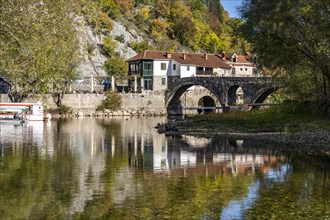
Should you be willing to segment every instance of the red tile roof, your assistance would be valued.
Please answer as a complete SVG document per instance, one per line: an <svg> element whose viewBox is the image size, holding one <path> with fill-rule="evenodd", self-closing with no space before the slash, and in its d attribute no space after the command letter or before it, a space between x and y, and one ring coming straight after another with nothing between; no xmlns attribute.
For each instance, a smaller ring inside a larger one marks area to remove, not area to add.
<svg viewBox="0 0 330 220"><path fill-rule="evenodd" d="M127 62L130 62L144 59L155 60L169 60L171 59L181 64L186 65L192 65L204 67L221 68L229 69L231 68L227 63L223 61L219 55L213 54L194 54L190 53L178 52L173 52L169 53L170 57L167 56L168 52L158 51L151 51L147 50L127 60ZM208 56L206 60L205 55Z"/></svg>
<svg viewBox="0 0 330 220"><path fill-rule="evenodd" d="M254 54L250 54L246 55L237 55L236 54L237 58L236 62L239 63L247 63L251 64L252 62L252 60L254 56ZM221 59L226 62L232 62L231 59L234 54L222 54L223 58Z"/></svg>

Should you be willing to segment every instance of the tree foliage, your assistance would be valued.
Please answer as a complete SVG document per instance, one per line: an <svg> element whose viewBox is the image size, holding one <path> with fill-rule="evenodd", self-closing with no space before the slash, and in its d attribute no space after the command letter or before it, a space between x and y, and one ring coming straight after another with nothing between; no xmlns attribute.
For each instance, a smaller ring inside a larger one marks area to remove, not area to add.
<svg viewBox="0 0 330 220"><path fill-rule="evenodd" d="M97 110L102 110L107 109L112 110L116 110L120 109L122 104L121 95L119 94L115 91L110 91L106 94L106 98L97 108Z"/></svg>
<svg viewBox="0 0 330 220"><path fill-rule="evenodd" d="M150 15L150 9L148 7L144 7L136 13L135 16L137 26L141 28L144 25L149 21Z"/></svg>
<svg viewBox="0 0 330 220"><path fill-rule="evenodd" d="M0 2L0 43L1 47L0 54L0 75L6 78L11 85L11 89L9 95L12 101L19 101L32 95L38 93L44 93L49 92L59 98L65 88L67 88L71 80L75 78L74 65L77 58L77 38L73 20L73 12L72 7L75 3L74 0L45 1L31 0L9 0Z"/></svg>
<svg viewBox="0 0 330 220"><path fill-rule="evenodd" d="M133 42L130 42L130 47L134 49L137 53L141 53L146 50L153 50L153 48L148 42L144 41L139 42L135 41L131 41Z"/></svg>
<svg viewBox="0 0 330 220"><path fill-rule="evenodd" d="M304 99L308 98L315 101L329 103L330 79L330 45L329 41L330 37L330 0L321 0L317 1L311 0L281 0L265 1L267 0L252 1L246 0L241 9L241 13L245 22L242 27L244 35L248 41L252 43L253 49L258 55L258 62L267 68L283 74L291 83L296 85L296 90L298 89L300 94L309 94L307 97L303 96L299 99Z"/></svg>
<svg viewBox="0 0 330 220"><path fill-rule="evenodd" d="M245 43L236 32L234 32L232 26L227 25L226 21L231 20L227 15L222 6L218 0L181 0L177 1L171 0L164 0L154 1L148 0L146 1L136 1L136 7L140 4L144 4L143 7L137 7L136 17L136 23L138 27L149 30L151 36L157 49L162 50L174 50L172 49L179 45L172 42L175 41L189 50L194 51L205 51L215 53L221 53L223 50L232 52L230 42L237 42L241 44ZM148 17L144 16L145 20L141 18L145 8L150 8L148 15ZM245 46L242 46L235 46L235 48L241 48ZM146 28L147 25L151 28Z"/></svg>
<svg viewBox="0 0 330 220"><path fill-rule="evenodd" d="M127 76L128 70L128 66L124 59L118 56L115 56L107 60L103 67L109 76L113 76L119 79L125 79Z"/></svg>
<svg viewBox="0 0 330 220"><path fill-rule="evenodd" d="M113 22L111 18L117 16L116 11L109 11L111 7L106 7L102 2L96 1L84 0L80 0L82 5L81 10L83 14L85 19L89 25L93 28L94 32L98 33L102 33L106 34L110 32L113 28Z"/></svg>
<svg viewBox="0 0 330 220"><path fill-rule="evenodd" d="M108 36L104 37L103 42L103 46L102 50L104 55L108 57L110 57L114 55L115 53L116 45L117 47L116 41L115 41L111 38L113 37Z"/></svg>

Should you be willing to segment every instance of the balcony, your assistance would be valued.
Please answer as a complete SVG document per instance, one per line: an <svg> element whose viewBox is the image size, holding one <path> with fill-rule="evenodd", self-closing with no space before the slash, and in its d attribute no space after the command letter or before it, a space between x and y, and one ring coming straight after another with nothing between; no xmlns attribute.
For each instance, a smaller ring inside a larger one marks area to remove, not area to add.
<svg viewBox="0 0 330 220"><path fill-rule="evenodd" d="M213 68L202 67L198 67L196 71L196 76L212 76L213 74Z"/></svg>

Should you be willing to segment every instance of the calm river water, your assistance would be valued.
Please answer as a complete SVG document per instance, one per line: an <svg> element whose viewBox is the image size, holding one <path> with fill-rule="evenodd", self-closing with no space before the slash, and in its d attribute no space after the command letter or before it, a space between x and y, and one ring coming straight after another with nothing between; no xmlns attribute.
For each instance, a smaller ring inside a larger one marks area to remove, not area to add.
<svg viewBox="0 0 330 220"><path fill-rule="evenodd" d="M0 124L0 219L204 219L330 219L330 158L320 158L299 153L280 150L279 146L266 146L241 140L230 140L220 137L210 139L196 138L192 136L166 137L157 133L154 127L157 123L165 122L166 118L128 118L90 119L71 119L23 125L8 125Z"/></svg>

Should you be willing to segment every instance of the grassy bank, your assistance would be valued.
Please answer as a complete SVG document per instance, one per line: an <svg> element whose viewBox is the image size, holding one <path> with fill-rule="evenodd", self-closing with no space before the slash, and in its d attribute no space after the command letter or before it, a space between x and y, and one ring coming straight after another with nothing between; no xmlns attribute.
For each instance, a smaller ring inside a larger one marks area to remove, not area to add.
<svg viewBox="0 0 330 220"><path fill-rule="evenodd" d="M320 117L312 108L305 104L287 104L272 107L267 109L255 110L248 112L234 112L219 114L212 114L200 115L189 117L183 122L180 122L178 126L188 129L197 130L220 131L233 132L292 132L319 129L330 131L330 120Z"/></svg>

